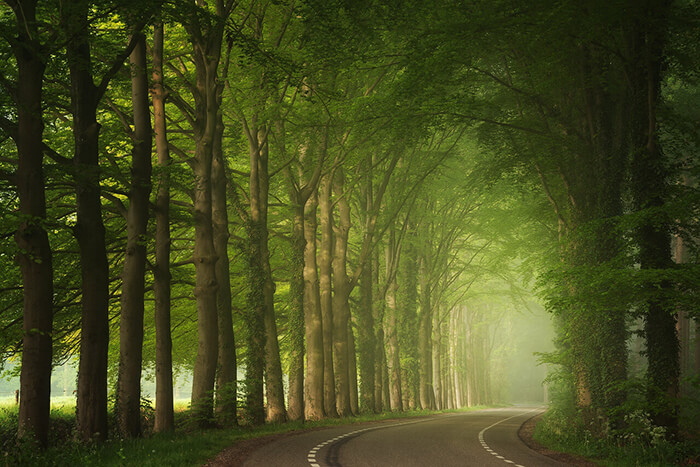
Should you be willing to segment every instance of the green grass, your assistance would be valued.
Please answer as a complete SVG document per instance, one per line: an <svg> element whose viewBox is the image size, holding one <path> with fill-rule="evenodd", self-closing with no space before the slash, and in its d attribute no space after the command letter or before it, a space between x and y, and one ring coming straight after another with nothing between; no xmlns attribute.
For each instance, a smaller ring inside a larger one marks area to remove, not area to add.
<svg viewBox="0 0 700 467"><path fill-rule="evenodd" d="M211 459L224 449L241 440L273 434L283 433L313 428L345 425L386 419L405 418L441 413L475 410L484 407L436 412L432 411L412 411L366 415L341 419L330 419L314 422L290 422L282 424L269 424L252 428L238 427L234 428L202 430L192 428L187 410L176 413L178 429L174 434L153 434L137 440L124 440L114 439L101 444L85 444L72 440L75 420L73 405L64 405L52 410L52 424L50 446L45 452L37 451L34 446L18 444L16 438L17 408L14 404L0 408L0 442L4 456L0 460L0 465L9 466L95 466L185 466L200 465Z"/></svg>

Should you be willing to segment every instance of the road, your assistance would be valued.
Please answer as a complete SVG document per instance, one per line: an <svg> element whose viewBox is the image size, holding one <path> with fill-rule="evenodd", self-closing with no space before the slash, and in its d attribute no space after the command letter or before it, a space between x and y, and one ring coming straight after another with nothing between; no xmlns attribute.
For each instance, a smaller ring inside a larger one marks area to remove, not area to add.
<svg viewBox="0 0 700 467"><path fill-rule="evenodd" d="M277 440L264 446L250 455L244 465L248 467L293 466L304 467L337 466L351 467L370 466L494 466L501 467L510 466L531 467L567 465L531 450L518 437L517 432L523 422L543 409L530 407L514 407L445 414L411 419L402 419L351 425L307 432Z"/></svg>

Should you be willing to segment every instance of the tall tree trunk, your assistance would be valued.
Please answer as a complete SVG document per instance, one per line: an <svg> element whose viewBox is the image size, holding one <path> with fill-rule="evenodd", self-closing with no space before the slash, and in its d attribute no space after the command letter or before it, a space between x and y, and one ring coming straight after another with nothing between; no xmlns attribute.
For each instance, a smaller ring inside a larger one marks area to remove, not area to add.
<svg viewBox="0 0 700 467"><path fill-rule="evenodd" d="M344 174L342 168L338 168L332 181L333 192L338 199L337 203L338 211L338 224L334 231L335 235L335 245L332 264L333 270L333 301L332 305L333 313L332 319L333 327L333 358L336 383L336 406L338 413L341 417L350 416L352 412L350 404L349 355L348 329L350 316L349 303L349 286L346 268L348 239L350 224L350 206L344 192Z"/></svg>
<svg viewBox="0 0 700 467"><path fill-rule="evenodd" d="M155 214L156 221L155 252L156 261L154 275L156 354L155 370L156 390L154 432L170 431L174 430L173 393L172 340L170 324L171 277L170 270L170 250L171 246L169 213L170 197L170 169L171 161L167 138L165 108L165 92L163 84L163 42L164 30L163 23L159 22L154 28L153 51L153 98L155 143L158 160L158 185Z"/></svg>
<svg viewBox="0 0 700 467"><path fill-rule="evenodd" d="M132 174L126 223L127 231L127 241L122 280L120 327L120 352L117 397L117 409L119 430L123 437L138 437L141 433L141 419L140 414L145 279L147 253L146 244L147 227L149 218L149 201L151 189L151 160L152 138L149 104L145 35L138 33L137 43L130 56L134 129L132 136L133 143L131 175Z"/></svg>
<svg viewBox="0 0 700 467"><path fill-rule="evenodd" d="M229 224L227 205L227 180L223 150L223 137L224 127L222 114L220 110L217 115L217 125L213 147L212 176L212 221L215 253L218 259L215 268L217 287L218 347L216 378L216 412L222 421L228 425L237 425L237 368L235 338L233 326L231 299L230 269L228 252Z"/></svg>
<svg viewBox="0 0 700 467"><path fill-rule="evenodd" d="M670 247L670 230L671 220L664 214L659 215L656 210L664 206L667 195L667 175L666 162L658 141L657 109L660 104L663 57L669 1L661 2L644 2L644 10L638 13L643 16L635 23L633 46L636 62L632 71L636 79L633 91L635 99L636 123L634 130L635 152L632 165L633 193L636 209L640 211L654 210L655 214L645 216L637 232L640 265L642 269L669 269L672 265ZM656 424L668 427L673 433L677 428L679 385L679 345L674 313L657 291L647 302L644 331L647 345L649 392L648 397L656 412L653 416ZM672 286L667 280L647 285L648 290L670 290Z"/></svg>
<svg viewBox="0 0 700 467"><path fill-rule="evenodd" d="M375 403L374 410L375 413L380 413L384 410L382 393L383 395L383 381L382 377L383 367L383 363L386 359L385 350L385 345L384 332L381 326L378 328L375 343L375 373L374 380L375 384L374 389L374 399ZM376 322L381 323L383 319Z"/></svg>
<svg viewBox="0 0 700 467"><path fill-rule="evenodd" d="M305 335L307 346L305 389L305 419L310 420L319 420L325 416L324 397L324 353L323 324L316 256L317 248L317 216L318 196L315 190L307 202L305 208L304 236L306 240L304 254L304 311Z"/></svg>
<svg viewBox="0 0 700 467"><path fill-rule="evenodd" d="M360 391L360 411L371 413L375 411L375 351L376 347L375 340L375 327L373 307L373 295L372 284L373 270L371 262L367 262L359 282L360 290L360 304L357 310L358 332L358 348Z"/></svg>
<svg viewBox="0 0 700 467"><path fill-rule="evenodd" d="M435 408L432 377L432 313L431 290L428 261L425 255L421 257L419 278L420 286L420 308L418 341L419 355L419 392L421 408L425 410Z"/></svg>
<svg viewBox="0 0 700 467"><path fill-rule="evenodd" d="M386 346L390 388L390 409L393 411L403 411L401 388L401 371L397 319L398 310L396 296L398 285L394 269L396 264L395 251L395 233L391 230L389 240L386 247L386 278L389 283L386 292L385 325Z"/></svg>
<svg viewBox="0 0 700 467"><path fill-rule="evenodd" d="M13 7L17 24L17 42L12 46L18 69L17 94L18 125L15 140L19 160L15 179L20 202L19 212L24 218L14 236L19 250L17 258L21 270L23 289L23 336L18 438L35 438L42 447L48 443L52 354L53 284L52 254L47 233L41 224L46 218L45 180L43 170L43 118L42 105L44 66L36 16L36 0L7 2Z"/></svg>
<svg viewBox="0 0 700 467"><path fill-rule="evenodd" d="M324 406L326 415L333 418L337 417L334 364L333 357L333 319L332 296L332 277L333 219L331 203L331 192L332 174L327 174L321 180L319 202L319 213L321 229L321 241L318 261L319 265L319 282L323 332L324 358L323 384L324 388Z"/></svg>
<svg viewBox="0 0 700 467"><path fill-rule="evenodd" d="M372 413L375 408L375 395L374 391L375 381L375 325L373 307L373 273L372 260L368 260L359 279L360 293L360 302L357 311L358 335L358 351L360 386L360 392L361 396L360 407L363 412ZM360 213L364 227L364 235L369 235L371 227L370 222L371 216L368 210L373 207L373 192L372 157L370 152L367 157L360 206Z"/></svg>
<svg viewBox="0 0 700 467"><path fill-rule="evenodd" d="M195 236L193 260L195 265L195 288L194 293L196 300L198 335L198 348L193 375L191 404L201 426L207 426L213 422L213 397L218 357L218 339L217 284L216 267L217 257L214 245L214 233L212 219L212 171L214 139L217 131L218 119L217 72L221 49L221 32L215 31L206 41L202 38L193 41L196 70L196 81L197 91L195 95L196 120L194 126L195 144L193 197ZM197 37L197 32L191 32L191 37Z"/></svg>
<svg viewBox="0 0 700 467"><path fill-rule="evenodd" d="M442 363L441 359L442 355L441 348L441 332L439 320L437 318L439 314L439 308L433 319L432 354L432 377L435 402L435 407L438 411L444 409L444 400L442 380Z"/></svg>
<svg viewBox="0 0 700 467"><path fill-rule="evenodd" d="M305 320L304 296L305 292L304 269L304 254L306 247L304 208L304 201L295 192L291 193L294 213L293 217L291 255L290 300L289 336L291 343L291 348L289 362L288 416L290 420L301 420L304 416L304 352Z"/></svg>
<svg viewBox="0 0 700 467"><path fill-rule="evenodd" d="M264 300L265 348L265 375L267 406L266 419L271 422L285 422L286 416L282 374L277 329L274 307L274 297L275 285L272 278L272 273L269 258L267 218L269 187L268 158L268 141L259 141L258 163L260 219L260 246L262 266L265 276L263 291Z"/></svg>
<svg viewBox="0 0 700 467"><path fill-rule="evenodd" d="M691 345L690 333L691 329L691 322L685 310L682 309L677 312L676 325L676 330L679 341L679 384L681 397L688 396L690 388L688 384L684 382L684 378L692 374L690 349ZM673 253L675 264L683 264L688 262L688 253L686 243L681 235L676 235L675 238Z"/></svg>
<svg viewBox="0 0 700 467"><path fill-rule="evenodd" d="M406 390L404 396L408 402L407 407L414 409L420 405L419 376L419 364L420 360L416 338L419 334L419 325L417 309L418 301L418 262L416 249L414 243L415 237L411 231L412 225L409 221L409 229L403 242L400 269L401 278L398 301L401 312L401 320L399 326L399 344L400 350L405 357L405 363L402 369L402 381L405 385Z"/></svg>
<svg viewBox="0 0 700 467"><path fill-rule="evenodd" d="M253 164L251 160L250 195L250 218L247 225L248 243L247 259L248 263L247 273L248 277L248 292L246 313L247 333L246 383L246 417L250 423L257 425L265 422L265 411L263 401L263 379L265 364L265 331L264 314L265 303L263 291L265 284L265 273L261 265L260 218L257 196L252 195L257 192L257 163Z"/></svg>
<svg viewBox="0 0 700 467"><path fill-rule="evenodd" d="M383 375L384 363L386 359L385 350L385 338L383 325L385 310L385 301L381 299L380 280L380 251L374 251L370 260L374 263L373 270L377 272L373 276L373 287L375 294L374 302L377 305L373 307L374 317L374 322L378 323L375 341L375 373L374 380L375 384L374 391L375 408L374 409L375 413L380 413L384 410L383 397Z"/></svg>
<svg viewBox="0 0 700 467"><path fill-rule="evenodd" d="M76 416L79 436L82 440L105 439L107 435L107 367L109 335L108 313L109 297L109 280L105 238L105 229L101 214L100 173L98 158L99 150L99 125L96 118L100 92L93 82L88 21L89 4L82 1L63 6L62 21L71 40L66 44L66 50L71 82L71 99L75 148L74 156L77 212L74 233L80 250L82 304L80 354L78 377Z"/></svg>
<svg viewBox="0 0 700 467"><path fill-rule="evenodd" d="M356 341L353 329L352 323L349 319L348 332L348 366L349 372L348 379L349 377L350 406L352 415L359 415L359 410L358 378L357 367L357 362Z"/></svg>

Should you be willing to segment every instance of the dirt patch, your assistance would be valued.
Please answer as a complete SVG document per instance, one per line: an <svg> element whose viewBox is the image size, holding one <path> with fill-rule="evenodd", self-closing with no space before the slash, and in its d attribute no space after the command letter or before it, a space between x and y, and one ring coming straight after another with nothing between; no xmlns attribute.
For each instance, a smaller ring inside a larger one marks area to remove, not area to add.
<svg viewBox="0 0 700 467"><path fill-rule="evenodd" d="M533 436L535 431L535 426L543 414L539 414L526 420L521 426L518 432L519 438L531 449L541 454L554 459L560 462L575 466L596 467L599 465L592 462L581 456L551 450L534 440Z"/></svg>

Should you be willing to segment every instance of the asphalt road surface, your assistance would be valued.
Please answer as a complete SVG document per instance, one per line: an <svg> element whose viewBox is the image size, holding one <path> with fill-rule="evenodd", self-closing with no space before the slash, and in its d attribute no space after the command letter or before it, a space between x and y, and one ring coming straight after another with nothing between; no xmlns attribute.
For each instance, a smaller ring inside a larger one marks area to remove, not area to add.
<svg viewBox="0 0 700 467"><path fill-rule="evenodd" d="M445 414L419 418L366 423L307 432L277 440L264 446L250 455L244 465L248 467L263 466L307 467L330 466L358 467L363 466L495 466L502 467L511 466L530 467L567 465L531 450L519 439L517 432L523 422L544 409L535 407L515 407L482 410L470 412Z"/></svg>

